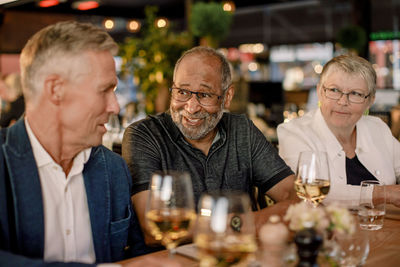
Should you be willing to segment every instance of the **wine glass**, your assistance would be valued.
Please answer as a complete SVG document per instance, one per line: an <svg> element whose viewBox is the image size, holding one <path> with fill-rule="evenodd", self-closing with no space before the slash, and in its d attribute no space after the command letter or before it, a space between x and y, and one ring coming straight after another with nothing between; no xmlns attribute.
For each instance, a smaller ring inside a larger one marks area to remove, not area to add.
<svg viewBox="0 0 400 267"><path fill-rule="evenodd" d="M113 150L113 144L116 143L121 143L121 139L120 136L121 130L120 123L118 117L119 116L115 114L111 114L113 115L110 115L109 120L105 126L107 130L107 131L103 136L103 145L110 149L111 150Z"/></svg>
<svg viewBox="0 0 400 267"><path fill-rule="evenodd" d="M338 259L340 266L347 267L355 267L364 265L369 253L369 240L368 233L357 225L354 233L334 233L334 240L339 247L338 255Z"/></svg>
<svg viewBox="0 0 400 267"><path fill-rule="evenodd" d="M302 151L299 156L297 170L295 183L294 187L298 197L311 204L315 207L319 205L327 195L329 191L330 187L330 177L329 172L328 157L326 152L316 151Z"/></svg>
<svg viewBox="0 0 400 267"><path fill-rule="evenodd" d="M225 266L246 264L252 259L257 248L254 220L251 210L250 200L247 194L234 192L220 192L214 193L203 194L199 202L197 222L194 239L199 253L200 263L200 267L211 266Z"/></svg>
<svg viewBox="0 0 400 267"><path fill-rule="evenodd" d="M193 190L190 176L187 172L171 171L158 171L153 174L151 179L149 196L146 208L146 220L151 234L165 246L169 251L170 258L175 253L175 249L181 239L189 235L193 223L196 217L194 205Z"/></svg>

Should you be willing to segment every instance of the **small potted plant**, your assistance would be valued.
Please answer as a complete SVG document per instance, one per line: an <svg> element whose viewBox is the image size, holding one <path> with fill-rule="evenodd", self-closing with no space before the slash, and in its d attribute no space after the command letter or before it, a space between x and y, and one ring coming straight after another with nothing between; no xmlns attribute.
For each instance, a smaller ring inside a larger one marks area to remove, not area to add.
<svg viewBox="0 0 400 267"><path fill-rule="evenodd" d="M224 11L221 3L211 2L207 3L201 2L196 2L192 7L189 21L190 29L193 35L200 38L200 44L210 46L216 48L218 47L219 42L225 38L229 32L232 19L232 13Z"/></svg>

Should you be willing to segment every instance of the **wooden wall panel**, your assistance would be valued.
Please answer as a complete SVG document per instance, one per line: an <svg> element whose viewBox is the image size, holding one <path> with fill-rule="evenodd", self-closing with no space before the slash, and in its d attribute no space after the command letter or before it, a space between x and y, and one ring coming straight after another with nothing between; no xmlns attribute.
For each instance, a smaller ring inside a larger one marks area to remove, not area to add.
<svg viewBox="0 0 400 267"><path fill-rule="evenodd" d="M8 11L4 10L3 13L3 18L2 22L0 26L0 53L19 53L27 41L34 33L48 25L55 23L59 21L70 20L75 20L77 16L65 14L41 13L28 12L18 11Z"/></svg>

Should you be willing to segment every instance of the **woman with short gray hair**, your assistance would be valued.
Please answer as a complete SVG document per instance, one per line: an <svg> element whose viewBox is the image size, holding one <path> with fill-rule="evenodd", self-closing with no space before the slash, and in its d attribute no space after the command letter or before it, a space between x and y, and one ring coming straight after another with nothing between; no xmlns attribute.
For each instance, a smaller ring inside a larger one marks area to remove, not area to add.
<svg viewBox="0 0 400 267"><path fill-rule="evenodd" d="M325 64L317 87L317 91L319 108L306 114L300 118L278 126L279 154L294 171L296 170L298 158L301 151L325 151L328 155L331 183L329 193L325 201L343 202L349 205L357 205L359 200L359 187L362 180L378 180L383 182L387 185L387 201L400 207L400 185L395 185L400 183L400 142L393 137L389 128L383 121L376 117L368 116L368 110L374 102L375 96L376 73L371 64L361 57L349 55L343 55L334 58Z"/></svg>

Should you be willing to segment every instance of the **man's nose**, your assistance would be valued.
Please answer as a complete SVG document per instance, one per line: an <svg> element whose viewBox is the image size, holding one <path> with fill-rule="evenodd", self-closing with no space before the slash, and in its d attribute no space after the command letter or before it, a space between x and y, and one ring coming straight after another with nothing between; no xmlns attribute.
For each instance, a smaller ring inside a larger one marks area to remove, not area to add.
<svg viewBox="0 0 400 267"><path fill-rule="evenodd" d="M201 106L197 98L197 96L196 94L192 94L189 100L186 101L185 108L186 111L192 114L198 112L201 108Z"/></svg>
<svg viewBox="0 0 400 267"><path fill-rule="evenodd" d="M108 113L112 113L116 115L118 115L120 110L119 104L118 103L117 98L114 92L112 92L109 97L108 100L107 107L107 111Z"/></svg>

